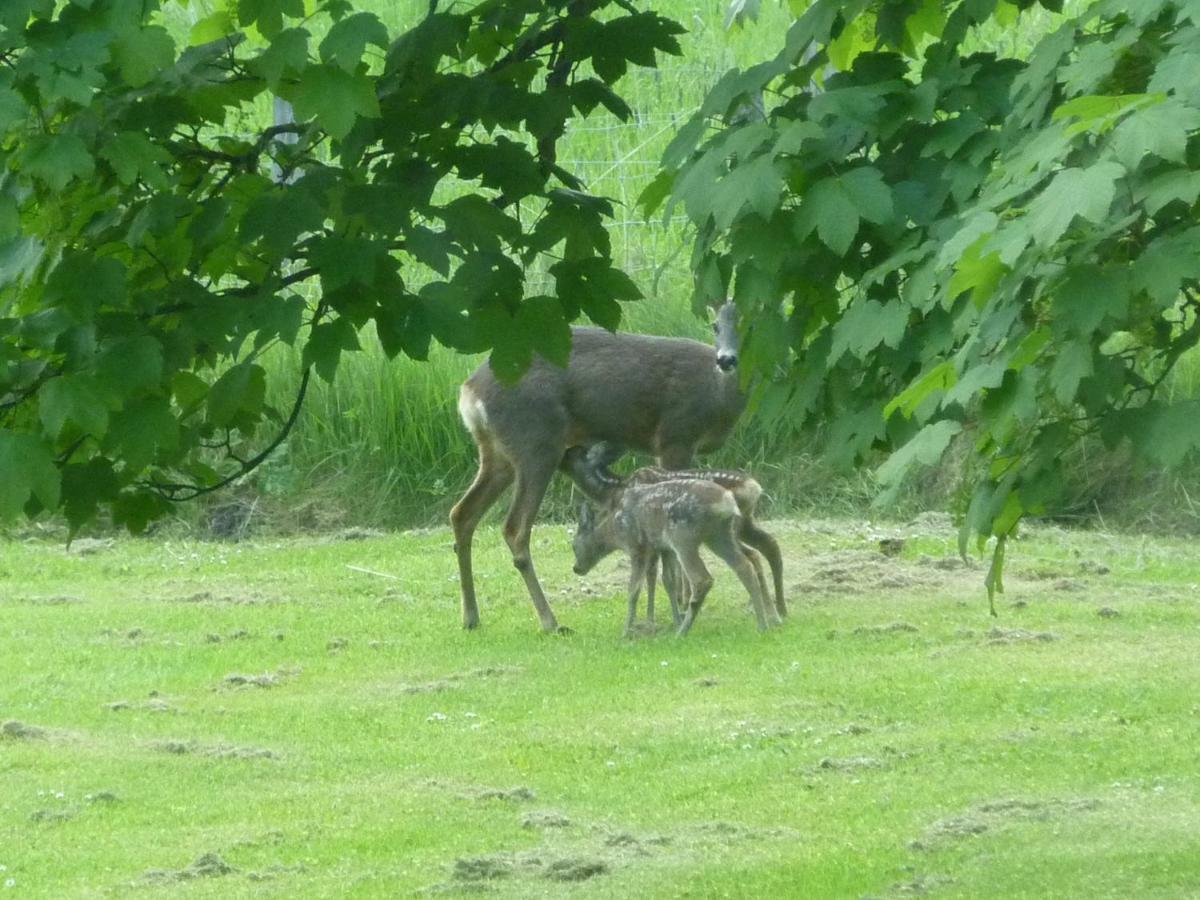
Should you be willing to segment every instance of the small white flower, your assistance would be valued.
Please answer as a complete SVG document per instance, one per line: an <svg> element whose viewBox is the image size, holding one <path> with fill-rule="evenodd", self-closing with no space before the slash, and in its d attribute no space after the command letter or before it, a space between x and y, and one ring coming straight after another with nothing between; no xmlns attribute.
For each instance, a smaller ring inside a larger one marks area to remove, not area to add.
<svg viewBox="0 0 1200 900"><path fill-rule="evenodd" d="M611 768L616 766L616 762L612 760L607 760L605 764L607 768L608 767Z"/></svg>
<svg viewBox="0 0 1200 900"><path fill-rule="evenodd" d="M3 864L0 864L0 873L7 871L7 866Z"/></svg>
<svg viewBox="0 0 1200 900"><path fill-rule="evenodd" d="M13 878L8 878L4 883L4 887L7 889L14 888L16 885L16 880Z"/></svg>
<svg viewBox="0 0 1200 900"><path fill-rule="evenodd" d="M478 714L474 712L467 712L463 714L467 718L472 718L470 719L478 718Z"/></svg>
<svg viewBox="0 0 1200 900"><path fill-rule="evenodd" d="M667 667L670 663L666 660L662 660L659 664L663 667Z"/></svg>
<svg viewBox="0 0 1200 900"><path fill-rule="evenodd" d="M439 712L435 712L427 717L427 722L436 722L445 721L448 717L443 713Z"/></svg>

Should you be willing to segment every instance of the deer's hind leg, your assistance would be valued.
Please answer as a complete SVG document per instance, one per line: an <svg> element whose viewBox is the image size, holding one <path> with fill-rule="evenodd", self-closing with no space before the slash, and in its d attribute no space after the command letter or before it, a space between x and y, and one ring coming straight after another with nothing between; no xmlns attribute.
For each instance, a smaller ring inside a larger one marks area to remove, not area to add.
<svg viewBox="0 0 1200 900"><path fill-rule="evenodd" d="M514 475L511 465L496 452L490 441L477 439L479 444L480 464L475 480L467 491L451 511L450 518L455 538L455 550L458 562L462 600L463 628L474 629L479 625L479 614L473 577L472 552L473 535L481 518L513 481Z"/></svg>
<svg viewBox="0 0 1200 900"><path fill-rule="evenodd" d="M706 543L714 553L731 567L750 595L750 603L758 624L759 630L767 630L772 624L779 624L779 619L773 607L769 608L770 616L767 612L768 608L761 591L759 578L752 564L735 536L735 523L732 519L727 526L721 528L707 538Z"/></svg>
<svg viewBox="0 0 1200 900"><path fill-rule="evenodd" d="M750 519L743 519L739 532L740 541L758 551L766 559L771 571L774 590L774 601L777 612L781 619L787 617L787 609L784 595L782 554L778 543L771 535Z"/></svg>
<svg viewBox="0 0 1200 900"><path fill-rule="evenodd" d="M544 632L555 632L561 630L538 579L530 552L531 532L536 515L562 455L558 454L548 460L544 458L528 459L518 462L513 502L503 527L503 534L512 554L513 564L522 575Z"/></svg>

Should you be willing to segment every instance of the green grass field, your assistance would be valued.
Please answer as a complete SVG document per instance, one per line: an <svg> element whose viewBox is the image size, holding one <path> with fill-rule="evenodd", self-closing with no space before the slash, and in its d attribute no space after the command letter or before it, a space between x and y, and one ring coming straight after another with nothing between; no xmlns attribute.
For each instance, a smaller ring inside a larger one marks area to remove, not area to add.
<svg viewBox="0 0 1200 900"><path fill-rule="evenodd" d="M574 636L543 637L496 528L480 530L476 561L484 628L462 633L448 530L233 545L165 539L85 542L69 552L44 539L0 544L0 897L394 897L401 896L758 897L1191 897L1200 889L1198 743L1200 736L1200 563L1190 542L1037 528L1010 547L1008 589L992 621L981 586L983 567L958 562L950 523L931 517L888 529L851 522L773 522L785 550L792 615L782 629L759 635L732 572L715 570L717 585L691 636L621 639L623 572L614 559L583 580L571 574L566 530L548 525L535 531L535 555L556 612ZM879 537L905 537L899 557L883 556Z"/></svg>

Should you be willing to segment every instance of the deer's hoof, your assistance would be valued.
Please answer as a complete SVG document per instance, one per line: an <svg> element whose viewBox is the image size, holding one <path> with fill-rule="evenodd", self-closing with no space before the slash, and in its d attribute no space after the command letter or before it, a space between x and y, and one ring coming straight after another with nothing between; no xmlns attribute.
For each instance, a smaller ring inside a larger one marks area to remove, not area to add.
<svg viewBox="0 0 1200 900"><path fill-rule="evenodd" d="M560 636L571 636L575 633L573 629L569 627L561 625L558 625L548 633Z"/></svg>

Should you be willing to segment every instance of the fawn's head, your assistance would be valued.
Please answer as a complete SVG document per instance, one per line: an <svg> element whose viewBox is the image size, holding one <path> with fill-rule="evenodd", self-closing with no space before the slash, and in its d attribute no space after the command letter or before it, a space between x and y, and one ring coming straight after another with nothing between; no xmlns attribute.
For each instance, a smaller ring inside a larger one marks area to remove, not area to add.
<svg viewBox="0 0 1200 900"><path fill-rule="evenodd" d="M604 538L600 528L600 518L587 503L581 505L579 518L572 543L575 558L574 573L581 575L586 574L603 558L614 549Z"/></svg>

